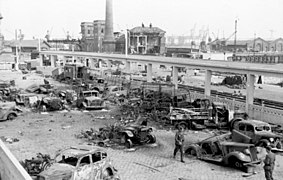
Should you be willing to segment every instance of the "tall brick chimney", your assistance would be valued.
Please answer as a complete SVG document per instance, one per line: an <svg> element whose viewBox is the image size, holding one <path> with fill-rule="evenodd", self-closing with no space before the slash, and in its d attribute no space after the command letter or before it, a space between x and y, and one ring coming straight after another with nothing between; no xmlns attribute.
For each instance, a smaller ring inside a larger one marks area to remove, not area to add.
<svg viewBox="0 0 283 180"><path fill-rule="evenodd" d="M106 9L105 26L105 31L103 45L103 51L106 52L110 53L115 52L115 41L113 31L113 15L112 0L106 0Z"/></svg>

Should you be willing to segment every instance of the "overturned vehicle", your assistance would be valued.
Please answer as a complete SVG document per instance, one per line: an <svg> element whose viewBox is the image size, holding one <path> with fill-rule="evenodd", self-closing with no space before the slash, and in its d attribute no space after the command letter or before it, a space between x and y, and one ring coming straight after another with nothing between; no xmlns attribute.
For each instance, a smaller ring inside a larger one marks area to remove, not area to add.
<svg viewBox="0 0 283 180"><path fill-rule="evenodd" d="M107 156L106 152L103 148L86 146L82 147L78 147L72 147L58 152L54 159L54 162L44 171L37 175L37 180L82 180L80 179L89 180L100 180L104 179L111 180L121 180L117 173L117 171L113 166L110 160Z"/></svg>

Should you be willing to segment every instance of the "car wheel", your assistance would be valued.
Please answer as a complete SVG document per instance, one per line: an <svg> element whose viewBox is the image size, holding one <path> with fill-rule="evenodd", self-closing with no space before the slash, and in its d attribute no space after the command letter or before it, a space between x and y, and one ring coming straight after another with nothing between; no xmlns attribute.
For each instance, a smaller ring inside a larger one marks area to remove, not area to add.
<svg viewBox="0 0 283 180"><path fill-rule="evenodd" d="M12 113L7 116L7 120L14 120L16 117L16 115Z"/></svg>
<svg viewBox="0 0 283 180"><path fill-rule="evenodd" d="M240 160L235 157L234 157L229 160L229 164L236 168L240 169L243 168L243 164Z"/></svg>
<svg viewBox="0 0 283 180"><path fill-rule="evenodd" d="M147 134L148 140L149 138L148 143L155 143L156 141L156 137L154 135L150 134L148 136Z"/></svg>
<svg viewBox="0 0 283 180"><path fill-rule="evenodd" d="M178 128L183 128L185 131L187 128L187 127L186 123L182 122L178 124Z"/></svg>
<svg viewBox="0 0 283 180"><path fill-rule="evenodd" d="M127 139L127 141L125 143L126 148L130 149L131 148L133 147L132 141L129 139Z"/></svg>
<svg viewBox="0 0 283 180"><path fill-rule="evenodd" d="M127 136L125 134L123 135L122 136L120 140L121 144L125 144L127 140Z"/></svg>
<svg viewBox="0 0 283 180"><path fill-rule="evenodd" d="M191 148L190 148L186 150L186 153L190 155L195 156L197 155L196 150L197 149Z"/></svg>

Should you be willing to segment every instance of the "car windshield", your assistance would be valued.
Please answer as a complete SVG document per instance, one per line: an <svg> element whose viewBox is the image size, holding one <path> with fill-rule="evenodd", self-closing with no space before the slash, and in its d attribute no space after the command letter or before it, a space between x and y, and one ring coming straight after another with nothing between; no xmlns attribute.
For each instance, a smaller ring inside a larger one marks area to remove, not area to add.
<svg viewBox="0 0 283 180"><path fill-rule="evenodd" d="M270 129L270 127L268 126L258 126L254 128L258 131L269 131Z"/></svg>

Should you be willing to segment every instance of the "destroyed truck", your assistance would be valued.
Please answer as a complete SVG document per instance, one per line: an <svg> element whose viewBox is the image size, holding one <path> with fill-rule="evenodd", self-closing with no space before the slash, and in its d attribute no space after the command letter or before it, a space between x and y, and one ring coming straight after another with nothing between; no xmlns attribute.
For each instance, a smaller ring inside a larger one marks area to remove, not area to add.
<svg viewBox="0 0 283 180"><path fill-rule="evenodd" d="M98 97L99 93L99 92L95 90L90 90L92 91L81 91L79 94L77 101L77 107L84 110L92 109L96 110L100 110L105 108L106 106L105 102L102 98Z"/></svg>
<svg viewBox="0 0 283 180"><path fill-rule="evenodd" d="M236 142L251 143L257 145L255 146L260 146L265 147L269 145L271 146L273 151L283 151L282 140L282 136L279 135L272 132L270 124L267 123L262 121L256 120L243 120L234 124L234 126L232 132L232 140Z"/></svg>
<svg viewBox="0 0 283 180"><path fill-rule="evenodd" d="M185 129L203 129L205 128L204 124L209 118L209 116L208 112L199 110L198 112L197 112L192 109L182 108L171 108L170 113L166 116L162 117L162 120L166 122L165 123L175 126L176 128L181 127Z"/></svg>

